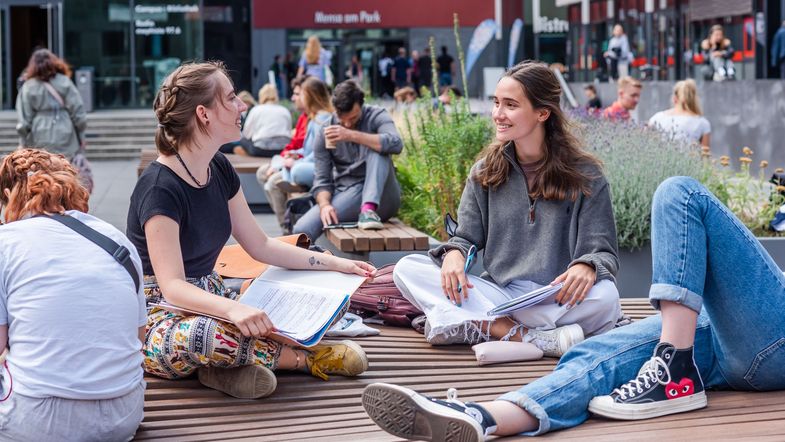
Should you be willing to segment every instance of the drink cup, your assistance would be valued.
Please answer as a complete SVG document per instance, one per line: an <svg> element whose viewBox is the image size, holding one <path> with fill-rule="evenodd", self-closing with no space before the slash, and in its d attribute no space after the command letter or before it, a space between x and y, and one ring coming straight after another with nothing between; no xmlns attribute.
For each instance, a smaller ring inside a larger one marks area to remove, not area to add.
<svg viewBox="0 0 785 442"><path fill-rule="evenodd" d="M334 149L336 148L336 144L333 142L331 142L329 138L327 138L326 134L326 130L325 131L325 148L328 149ZM332 126L328 126L324 129L327 129L334 126L330 125Z"/></svg>

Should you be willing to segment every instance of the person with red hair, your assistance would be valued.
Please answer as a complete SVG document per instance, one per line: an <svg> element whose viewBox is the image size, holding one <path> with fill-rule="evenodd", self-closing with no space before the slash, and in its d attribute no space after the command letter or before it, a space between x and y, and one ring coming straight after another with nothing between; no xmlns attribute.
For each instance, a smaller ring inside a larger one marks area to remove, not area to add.
<svg viewBox="0 0 785 442"><path fill-rule="evenodd" d="M11 153L0 163L0 199L6 224L0 227L0 351L0 430L3 440L59 441L64 440L131 440L143 416L144 388L141 351L146 321L145 299L140 288L142 269L140 256L125 235L107 223L88 214L88 193L78 182L75 169L64 156L34 149L22 149ZM62 214L75 219L126 248L137 274L136 279L108 253L74 230L46 215Z"/></svg>

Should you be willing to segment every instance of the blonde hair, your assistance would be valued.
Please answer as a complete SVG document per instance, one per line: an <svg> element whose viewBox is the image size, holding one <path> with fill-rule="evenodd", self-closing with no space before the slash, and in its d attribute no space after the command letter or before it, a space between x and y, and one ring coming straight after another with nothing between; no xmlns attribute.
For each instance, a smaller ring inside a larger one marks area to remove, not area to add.
<svg viewBox="0 0 785 442"><path fill-rule="evenodd" d="M676 83L673 89L673 93L681 107L697 115L702 115L702 111L697 93L696 82L692 79L686 79L688 80L683 80Z"/></svg>
<svg viewBox="0 0 785 442"><path fill-rule="evenodd" d="M213 106L217 98L223 106L223 100L219 97L221 93L216 74L220 73L226 76L231 83L231 78L227 75L224 64L220 62L207 62L184 64L174 70L164 81L156 95L153 106L158 123L155 138L155 143L159 152L164 155L175 155L182 146L190 144L194 138L196 129L204 134L208 133L207 127L195 117L196 106L202 105L209 108Z"/></svg>
<svg viewBox="0 0 785 442"><path fill-rule="evenodd" d="M278 94L276 86L270 83L266 83L259 91L258 94L258 98L259 104L274 103L278 103Z"/></svg>
<svg viewBox="0 0 785 442"><path fill-rule="evenodd" d="M257 103L253 96L249 91L243 90L238 93L238 98L246 104L249 108L257 104Z"/></svg>
<svg viewBox="0 0 785 442"><path fill-rule="evenodd" d="M319 62L322 47L319 39L317 35L313 35L308 38L304 51L305 59L308 64L318 64Z"/></svg>
<svg viewBox="0 0 785 442"><path fill-rule="evenodd" d="M628 86L630 86L638 88L642 88L642 83L638 80L629 76L625 76L618 79L618 88L619 90L623 89Z"/></svg>
<svg viewBox="0 0 785 442"><path fill-rule="evenodd" d="M312 120L316 115L319 111L334 112L333 106L331 102L331 96L329 88L325 83L314 77L310 77L300 85L303 105L306 113Z"/></svg>
<svg viewBox="0 0 785 442"><path fill-rule="evenodd" d="M37 149L28 148L14 151L7 155L0 166L0 201L5 207L5 222L13 222L27 215L33 216L45 213L61 213L67 210L76 210L87 213L89 195L86 189L79 183L76 170L64 156ZM5 190L9 192L7 196Z"/></svg>

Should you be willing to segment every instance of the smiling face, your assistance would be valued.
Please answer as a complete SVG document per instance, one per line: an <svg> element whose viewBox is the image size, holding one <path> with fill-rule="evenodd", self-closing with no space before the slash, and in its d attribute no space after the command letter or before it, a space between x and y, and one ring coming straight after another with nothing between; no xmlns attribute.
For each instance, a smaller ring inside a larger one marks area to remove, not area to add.
<svg viewBox="0 0 785 442"><path fill-rule="evenodd" d="M496 127L496 139L503 143L515 140L516 146L528 144L527 142L544 136L543 122L549 117L549 111L542 109L534 109L531 103L524 93L522 85L511 77L504 77L497 83L493 104L492 118Z"/></svg>
<svg viewBox="0 0 785 442"><path fill-rule="evenodd" d="M221 145L233 141L238 141L241 137L240 130L242 122L242 113L247 110L247 106L235 93L234 88L230 80L223 73L219 72L214 74L218 83L216 89L218 94L212 106L205 113L209 122L208 128L210 132L211 137L216 144Z"/></svg>

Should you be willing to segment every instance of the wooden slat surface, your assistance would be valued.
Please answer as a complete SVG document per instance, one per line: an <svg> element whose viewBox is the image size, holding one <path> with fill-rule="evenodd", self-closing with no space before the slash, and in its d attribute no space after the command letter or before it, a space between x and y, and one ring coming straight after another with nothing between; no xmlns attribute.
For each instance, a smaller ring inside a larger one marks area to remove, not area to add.
<svg viewBox="0 0 785 442"><path fill-rule="evenodd" d="M379 336L358 338L370 359L370 370L356 378L333 377L328 383L301 373L278 372L278 388L272 396L258 400L240 400L201 386L196 379L170 381L147 376L145 418L137 434L137 440L166 440L189 441L224 440L286 441L290 440L349 441L393 441L397 439L381 431L364 413L360 400L363 388L370 383L383 381L407 386L426 394L442 397L450 386L458 388L463 400L490 400L550 373L557 361L553 359L479 367L469 346L432 347L415 331L403 328L379 327L383 332ZM544 437L562 440L711 440L753 438L757 441L785 441L785 392L761 393L709 392L709 407L698 411L639 422L621 422L593 419L573 429L551 433ZM637 320L654 312L645 299L623 299L624 311ZM506 440L531 440L524 438L511 438Z"/></svg>
<svg viewBox="0 0 785 442"><path fill-rule="evenodd" d="M326 231L326 237L336 248L342 252L394 251L401 250L427 250L429 246L429 236L395 219L383 224L385 228L381 230L339 229L330 229Z"/></svg>

